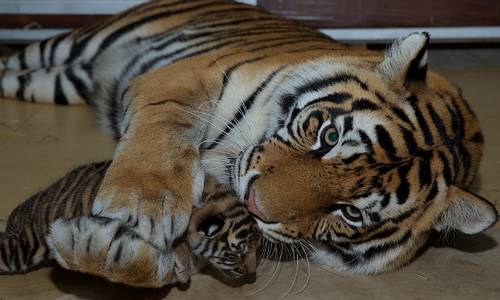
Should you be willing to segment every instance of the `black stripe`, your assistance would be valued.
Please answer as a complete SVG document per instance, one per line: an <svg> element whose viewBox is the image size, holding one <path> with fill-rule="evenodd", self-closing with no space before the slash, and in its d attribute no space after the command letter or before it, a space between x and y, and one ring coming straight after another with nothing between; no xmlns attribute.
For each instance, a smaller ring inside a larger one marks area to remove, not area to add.
<svg viewBox="0 0 500 300"><path fill-rule="evenodd" d="M412 156L416 154L419 150L419 148L413 134L413 132L403 127L400 127L401 133L402 131L403 139L405 140L405 144L407 148L409 155Z"/></svg>
<svg viewBox="0 0 500 300"><path fill-rule="evenodd" d="M446 184L450 184L452 181L452 174L450 166L449 167L450 164L446 156L443 152L439 151L438 154L439 157L442 163L443 171L442 169L444 179L445 179Z"/></svg>
<svg viewBox="0 0 500 300"><path fill-rule="evenodd" d="M433 121L434 125L438 132L441 140L443 143L448 144L450 140L446 131L446 128L443 121L436 112L430 103L428 105L427 103L427 108L432 121Z"/></svg>
<svg viewBox="0 0 500 300"><path fill-rule="evenodd" d="M424 136L424 140L426 144L427 145L431 145L434 143L432 133L431 133L428 125L421 111L417 105L416 106L415 104L414 109L418 124L421 129Z"/></svg>
<svg viewBox="0 0 500 300"><path fill-rule="evenodd" d="M25 70L29 68L28 67L26 63L26 53L24 49L23 51L19 52L18 57L18 59L20 63L20 68L21 70Z"/></svg>
<svg viewBox="0 0 500 300"><path fill-rule="evenodd" d="M67 32L69 33L64 33L52 39L53 42L52 42L50 51L49 56L49 66L51 67L55 66L54 60L55 58L55 54L57 50L57 48L61 41L69 35L71 33Z"/></svg>
<svg viewBox="0 0 500 300"><path fill-rule="evenodd" d="M257 98L260 94L274 78L284 67L284 65L270 74L254 91L240 106L235 115L231 119L231 120L225 127L223 131L206 149L212 149L220 143L227 135L240 121L244 117L244 113L251 110Z"/></svg>
<svg viewBox="0 0 500 300"><path fill-rule="evenodd" d="M391 106L391 111L400 119L406 123L411 126L412 129L416 128L414 126L414 125L408 116L401 108L393 106L392 108Z"/></svg>
<svg viewBox="0 0 500 300"><path fill-rule="evenodd" d="M218 101L222 99L226 89L228 83L234 71L240 67L244 65L253 63L260 60L267 58L267 56L261 56L257 57L242 61L230 67L225 71L223 71L223 75L222 86L218 99Z"/></svg>
<svg viewBox="0 0 500 300"><path fill-rule="evenodd" d="M67 78L73 85L75 89L75 90L79 96L81 98L88 104L89 99L91 91L87 86L84 81L79 78L74 72L72 66L67 66L65 74Z"/></svg>
<svg viewBox="0 0 500 300"><path fill-rule="evenodd" d="M423 159L418 160L420 161L419 168L419 182L421 187L427 186L431 183L432 179L431 161L432 160L423 158Z"/></svg>
<svg viewBox="0 0 500 300"><path fill-rule="evenodd" d="M24 100L24 94L27 82L28 82L26 76L25 76L26 74L16 77L19 85L18 88L16 92L16 98L20 100Z"/></svg>
<svg viewBox="0 0 500 300"><path fill-rule="evenodd" d="M475 133L470 139L470 141L474 142L475 143L480 144L484 142L484 139L482 134L481 131L479 131Z"/></svg>
<svg viewBox="0 0 500 300"><path fill-rule="evenodd" d="M194 5L186 8L182 8L175 10L168 11L164 11L160 13L148 16L140 19L134 22L130 23L123 27L115 31L104 39L100 45L97 53L101 53L106 49L113 43L118 39L124 35L145 24L151 23L157 20L171 16L184 13L194 11L203 8L213 6L220 6L220 3L207 3L199 5Z"/></svg>
<svg viewBox="0 0 500 300"><path fill-rule="evenodd" d="M351 266L358 265L356 264L360 263L360 259L359 255L355 254L351 254L347 252L343 249L339 247L335 244L331 243L327 242L329 243L324 243L328 248L329 250L333 255L340 256L344 264Z"/></svg>
<svg viewBox="0 0 500 300"><path fill-rule="evenodd" d="M368 89L367 85L363 82L357 77L353 75L347 74L340 74L333 77L324 78L316 80L296 89L295 95L300 96L306 93L320 90L326 87L341 83L354 82L358 83L364 90Z"/></svg>
<svg viewBox="0 0 500 300"><path fill-rule="evenodd" d="M359 241L351 242L353 244L360 244L377 240L385 239L398 232L399 228L397 227L393 227L391 228L382 230L372 235L365 239L363 239Z"/></svg>
<svg viewBox="0 0 500 300"><path fill-rule="evenodd" d="M351 116L346 116L344 119L343 134L343 138L349 132L353 130L353 117Z"/></svg>
<svg viewBox="0 0 500 300"><path fill-rule="evenodd" d="M378 106L374 103L367 99L363 98L359 99L357 99L352 102L352 106L351 110L354 112L355 111L362 111L366 110L370 111L374 111L378 109Z"/></svg>
<svg viewBox="0 0 500 300"><path fill-rule="evenodd" d="M344 158L343 157L342 162L347 165L352 163L361 157L362 154L361 153L357 153L355 154L354 154L346 158Z"/></svg>
<svg viewBox="0 0 500 300"><path fill-rule="evenodd" d="M54 94L54 98L55 104L62 105L68 105L69 103L62 89L61 78L61 74L58 74L56 77Z"/></svg>
<svg viewBox="0 0 500 300"><path fill-rule="evenodd" d="M50 40L43 40L38 44L38 48L40 53L40 65L43 70L45 67L45 46L47 46L47 42Z"/></svg>
<svg viewBox="0 0 500 300"><path fill-rule="evenodd" d="M368 151L368 153L372 154L374 150L373 148L373 144L370 138L367 133L363 130L359 129L358 132L359 135L361 139L361 142L365 144L365 146Z"/></svg>
<svg viewBox="0 0 500 300"><path fill-rule="evenodd" d="M391 194L389 193L385 193L382 201L381 202L381 207L383 208L387 207L390 202Z"/></svg>
<svg viewBox="0 0 500 300"><path fill-rule="evenodd" d="M409 231L398 240L382 244L382 245L371 247L365 251L364 255L363 255L366 259L370 259L376 255L383 253L400 246L407 242L409 240L410 240L411 235L411 231Z"/></svg>
<svg viewBox="0 0 500 300"><path fill-rule="evenodd" d="M392 139L390 135L386 129L382 126L380 125L376 125L375 129L378 143L386 153L391 160L397 160L396 156L397 152Z"/></svg>
<svg viewBox="0 0 500 300"><path fill-rule="evenodd" d="M403 165L398 168L398 173L400 181L399 185L396 191L397 201L398 199L398 204L404 204L407 200L409 195L410 189L410 184L409 184L407 176L411 168L411 164L406 164L408 165Z"/></svg>
<svg viewBox="0 0 500 300"><path fill-rule="evenodd" d="M123 248L123 243L120 242L120 243L116 252L115 251L114 259L113 259L115 263L120 261L118 260L120 260Z"/></svg>
<svg viewBox="0 0 500 300"><path fill-rule="evenodd" d="M426 202L432 201L438 195L439 191L438 185L437 181L434 181L430 190L426 198Z"/></svg>

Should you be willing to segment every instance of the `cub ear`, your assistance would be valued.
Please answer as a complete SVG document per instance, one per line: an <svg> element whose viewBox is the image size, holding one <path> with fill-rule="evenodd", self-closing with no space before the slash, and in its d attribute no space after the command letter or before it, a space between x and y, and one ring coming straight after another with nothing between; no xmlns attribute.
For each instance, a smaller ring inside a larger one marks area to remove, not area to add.
<svg viewBox="0 0 500 300"><path fill-rule="evenodd" d="M498 219L498 213L494 206L490 202L479 196L455 186L450 186L448 192L447 198L449 205L442 214L438 222L435 226L436 230L441 231L449 229L454 229L467 234L475 234L484 231L495 223Z"/></svg>
<svg viewBox="0 0 500 300"><path fill-rule="evenodd" d="M383 62L378 65L377 70L389 83L402 87L409 82L425 82L427 71L427 66L428 54L427 50L430 37L427 32L423 32L419 33L414 33L401 40L395 42L386 53Z"/></svg>

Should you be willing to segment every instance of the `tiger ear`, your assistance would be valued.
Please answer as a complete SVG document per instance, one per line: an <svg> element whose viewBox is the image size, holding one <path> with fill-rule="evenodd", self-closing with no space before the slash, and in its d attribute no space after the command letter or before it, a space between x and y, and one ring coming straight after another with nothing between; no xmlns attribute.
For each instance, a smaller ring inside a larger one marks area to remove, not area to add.
<svg viewBox="0 0 500 300"><path fill-rule="evenodd" d="M455 186L450 186L448 192L447 198L449 205L442 214L438 222L435 226L436 230L441 231L451 229L457 230L467 234L475 234L483 231L492 226L498 219L498 213L494 206L487 200L479 196Z"/></svg>
<svg viewBox="0 0 500 300"><path fill-rule="evenodd" d="M377 66L377 71L382 75L385 80L391 84L402 87L410 82L425 82L427 71L428 52L427 50L430 37L427 32L422 32L420 33L414 33L401 40L395 42L386 53L383 62Z"/></svg>

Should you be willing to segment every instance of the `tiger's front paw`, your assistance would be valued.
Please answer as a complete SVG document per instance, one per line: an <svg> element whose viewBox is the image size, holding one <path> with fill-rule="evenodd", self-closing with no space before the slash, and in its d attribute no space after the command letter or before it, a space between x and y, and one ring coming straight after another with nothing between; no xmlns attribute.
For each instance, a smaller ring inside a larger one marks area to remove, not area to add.
<svg viewBox="0 0 500 300"><path fill-rule="evenodd" d="M145 241L118 221L100 217L80 217L68 220L59 219L51 224L50 232L46 239L51 254L62 267L102 277L110 281L141 287L159 287L179 281L184 282L190 277L178 277L178 260L173 250L162 251ZM186 270L189 274L189 265L185 265Z"/></svg>
<svg viewBox="0 0 500 300"><path fill-rule="evenodd" d="M200 193L193 189L202 189L203 185L197 187L191 180L170 180L155 173L147 172L142 175L136 174L130 174L105 180L93 204L92 211L93 215L118 220L147 241L162 250L172 249L173 242L183 235L187 228L193 205L193 195Z"/></svg>

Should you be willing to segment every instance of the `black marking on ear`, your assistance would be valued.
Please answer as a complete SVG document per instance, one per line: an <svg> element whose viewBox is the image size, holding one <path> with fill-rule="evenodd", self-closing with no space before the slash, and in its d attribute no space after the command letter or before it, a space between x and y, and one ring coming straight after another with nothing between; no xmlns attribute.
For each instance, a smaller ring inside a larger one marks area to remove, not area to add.
<svg viewBox="0 0 500 300"><path fill-rule="evenodd" d="M426 32L422 32L426 36L426 40L424 45L417 54L415 58L411 62L406 73L405 78L405 82L418 81L425 82L427 73L427 62L421 66L423 58L425 58L429 42L430 35Z"/></svg>

